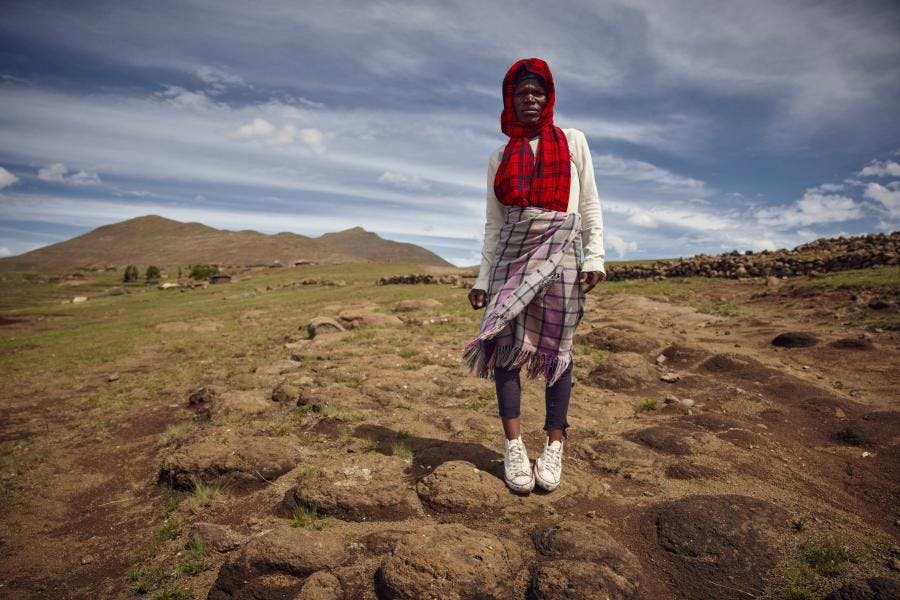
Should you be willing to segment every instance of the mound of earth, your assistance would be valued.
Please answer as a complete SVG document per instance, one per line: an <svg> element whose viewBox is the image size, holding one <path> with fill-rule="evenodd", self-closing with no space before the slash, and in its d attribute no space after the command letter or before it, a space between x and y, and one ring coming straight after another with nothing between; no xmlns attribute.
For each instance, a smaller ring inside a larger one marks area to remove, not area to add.
<svg viewBox="0 0 900 600"><path fill-rule="evenodd" d="M616 391L632 390L653 383L656 379L654 371L649 362L642 355L632 352L621 352L612 355L602 362L589 374L587 379L591 384L601 388Z"/></svg>
<svg viewBox="0 0 900 600"><path fill-rule="evenodd" d="M462 461L449 461L440 465L431 473L422 478L417 485L417 492L422 501L435 511L446 513L475 513L488 512L509 505L513 499L503 481L496 475L479 469L470 463Z"/></svg>
<svg viewBox="0 0 900 600"><path fill-rule="evenodd" d="M577 337L580 342L589 344L599 349L617 353L622 352L647 353L659 347L661 343L659 339L624 329L612 327L602 327L593 330L586 334Z"/></svg>
<svg viewBox="0 0 900 600"><path fill-rule="evenodd" d="M874 577L865 580L850 582L826 596L824 600L890 600L900 598L900 580L883 577Z"/></svg>
<svg viewBox="0 0 900 600"><path fill-rule="evenodd" d="M489 533L472 529L456 524L426 525L402 537L377 572L378 591L384 598L410 600L422 598L438 598L450 600L459 600L471 598L504 600L516 595L509 586L521 563L521 558L504 545L500 539Z"/></svg>
<svg viewBox="0 0 900 600"><path fill-rule="evenodd" d="M714 354L699 365L699 370L714 375L720 375L743 380L758 381L764 381L773 375L774 371L753 358L733 353Z"/></svg>
<svg viewBox="0 0 900 600"><path fill-rule="evenodd" d="M679 461L668 466L665 471L666 477L673 479L682 480L710 479L719 475L719 472L713 468L685 461Z"/></svg>
<svg viewBox="0 0 900 600"><path fill-rule="evenodd" d="M777 562L776 543L778 535L786 529L788 516L786 511L765 501L738 495L690 496L665 504L659 509L656 519L657 541L666 559L674 569L682 597L703 599L723 597L724 590L738 589L750 593L758 594L760 585Z"/></svg>
<svg viewBox="0 0 900 600"><path fill-rule="evenodd" d="M702 349L681 343L674 343L665 348L661 353L666 359L666 365L681 368L692 367L709 356L709 352Z"/></svg>
<svg viewBox="0 0 900 600"><path fill-rule="evenodd" d="M720 443L715 436L702 432L686 430L682 427L675 427L667 425L659 425L631 432L625 435L626 439L642 444L655 451L676 455L686 455L718 450Z"/></svg>
<svg viewBox="0 0 900 600"><path fill-rule="evenodd" d="M421 503L409 482L408 470L411 464L399 457L372 453L361 455L353 455L330 461L304 477L296 487L286 493L282 506L283 513L290 514L299 506L315 510L319 513L350 521L364 521L381 520L394 521L403 520L421 513Z"/></svg>
<svg viewBox="0 0 900 600"><path fill-rule="evenodd" d="M158 475L158 482L179 490L191 490L198 483L247 487L267 485L266 480L274 480L296 466L298 458L293 439L286 437L269 438L254 436L241 437L224 432L220 437L209 436L205 439L188 444L176 450L164 460Z"/></svg>
<svg viewBox="0 0 900 600"><path fill-rule="evenodd" d="M295 597L305 586L304 578L317 572L338 566L348 559L344 540L331 532L317 531L288 527L282 527L252 539L238 552L230 555L219 571L218 576L208 595L208 600L229 600L241 598L280 598ZM333 576L317 575L311 587L331 587Z"/></svg>
<svg viewBox="0 0 900 600"><path fill-rule="evenodd" d="M840 442L855 446L863 446L871 448L883 448L893 445L900 436L900 412L894 411L876 411L864 415L836 433L835 436Z"/></svg>
<svg viewBox="0 0 900 600"><path fill-rule="evenodd" d="M819 343L818 337L813 334L808 332L791 331L779 334L772 340L771 344L778 347L791 348L812 347Z"/></svg>
<svg viewBox="0 0 900 600"><path fill-rule="evenodd" d="M874 349L874 345L871 339L863 337L846 337L835 340L829 344L831 347L839 349L860 350L870 350Z"/></svg>

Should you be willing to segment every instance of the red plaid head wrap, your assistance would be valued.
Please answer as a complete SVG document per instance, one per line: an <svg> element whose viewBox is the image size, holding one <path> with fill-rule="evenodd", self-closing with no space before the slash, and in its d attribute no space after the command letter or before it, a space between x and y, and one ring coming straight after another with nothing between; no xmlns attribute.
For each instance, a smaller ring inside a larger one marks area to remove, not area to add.
<svg viewBox="0 0 900 600"><path fill-rule="evenodd" d="M570 159L567 141L561 129L553 124L553 109L555 101L555 90L552 75L546 62L538 58L521 59L511 66L504 79L502 88L504 109L501 115L501 130L511 138L506 146L494 180L494 192L499 201L505 205L523 206L536 206L565 213L568 207L570 180ZM513 94L522 69L543 79L548 98L537 123L527 126L518 120L513 104ZM540 136L536 159L529 143L529 138Z"/></svg>

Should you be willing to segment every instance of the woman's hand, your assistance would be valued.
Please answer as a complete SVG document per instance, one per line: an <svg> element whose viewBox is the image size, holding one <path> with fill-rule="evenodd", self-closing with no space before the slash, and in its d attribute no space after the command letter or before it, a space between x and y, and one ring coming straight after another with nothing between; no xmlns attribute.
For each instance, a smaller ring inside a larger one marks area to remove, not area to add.
<svg viewBox="0 0 900 600"><path fill-rule="evenodd" d="M484 307L486 303L486 294L485 290L477 289L471 289L468 295L468 299L473 309L477 310Z"/></svg>
<svg viewBox="0 0 900 600"><path fill-rule="evenodd" d="M605 279L605 274L600 271L593 271L589 272L581 272L580 279L584 287L584 293L588 293L599 283Z"/></svg>

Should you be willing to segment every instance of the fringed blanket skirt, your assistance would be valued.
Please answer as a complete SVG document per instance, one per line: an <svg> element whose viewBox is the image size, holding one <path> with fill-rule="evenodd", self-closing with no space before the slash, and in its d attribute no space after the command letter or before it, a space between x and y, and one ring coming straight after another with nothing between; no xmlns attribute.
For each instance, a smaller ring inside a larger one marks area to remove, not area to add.
<svg viewBox="0 0 900 600"><path fill-rule="evenodd" d="M508 206L505 223L500 232L491 270L487 303L479 335L465 347L463 358L478 377L492 378L494 367L524 368L531 379L543 373L549 385L553 385L571 364L574 332L584 313L584 294L579 278L581 246L581 219L579 214L562 212L535 207Z"/></svg>

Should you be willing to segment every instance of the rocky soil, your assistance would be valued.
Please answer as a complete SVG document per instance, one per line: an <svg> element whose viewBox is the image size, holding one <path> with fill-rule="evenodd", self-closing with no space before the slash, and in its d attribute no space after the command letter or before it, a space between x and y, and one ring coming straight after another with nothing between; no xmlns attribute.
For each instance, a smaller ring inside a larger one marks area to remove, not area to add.
<svg viewBox="0 0 900 600"><path fill-rule="evenodd" d="M256 281L230 292L193 291L191 298L215 298L176 328L173 320L147 321L153 340L134 344L132 352L72 374L67 382L31 372L21 393L5 398L2 408L4 503L0 550L0 596L12 598L134 597L235 599L442 598L611 598L617 599L842 598L900 598L900 409L898 399L897 271L879 288L767 286L765 280L689 282L665 295L604 284L590 295L576 345L576 370L562 485L553 493L512 494L502 482L502 441L491 384L468 376L459 361L460 349L476 332L478 315L465 307L465 290L448 285L390 286L350 281L344 288L271 285L267 296ZM542 447L543 385L526 381L523 401L524 439L533 459ZM83 403L95 390L135 383L131 403ZM198 363L204 367L189 378L151 386L154 373ZM4 322L5 336L27 337L37 322L11 315ZM286 307L304 292L322 296L296 314ZM110 320L123 296L104 300Z"/></svg>

